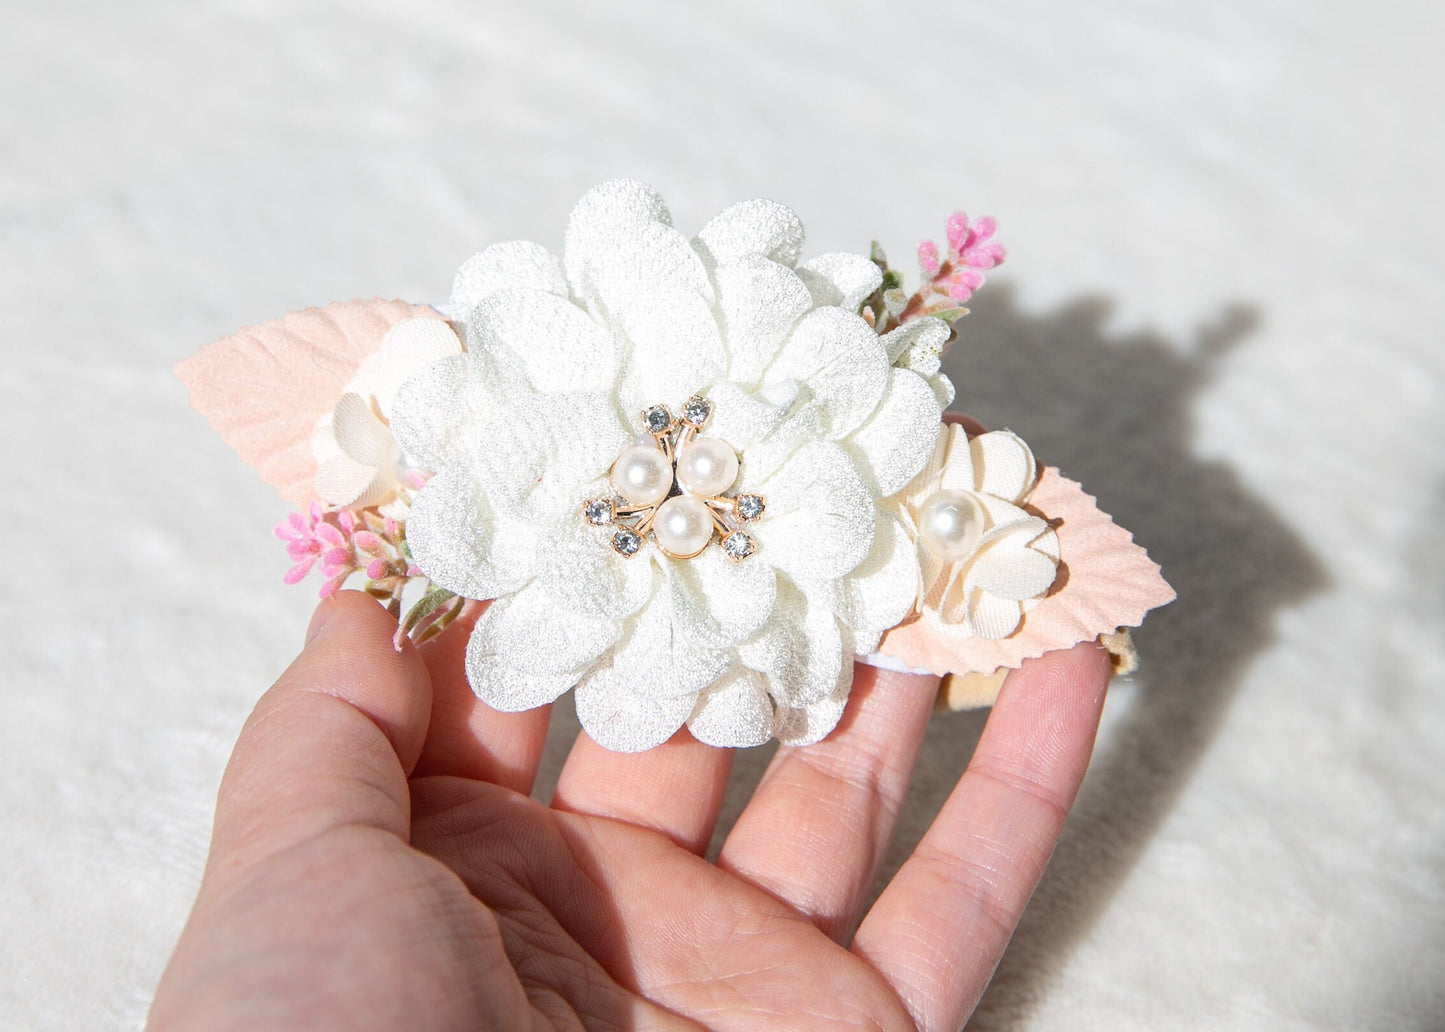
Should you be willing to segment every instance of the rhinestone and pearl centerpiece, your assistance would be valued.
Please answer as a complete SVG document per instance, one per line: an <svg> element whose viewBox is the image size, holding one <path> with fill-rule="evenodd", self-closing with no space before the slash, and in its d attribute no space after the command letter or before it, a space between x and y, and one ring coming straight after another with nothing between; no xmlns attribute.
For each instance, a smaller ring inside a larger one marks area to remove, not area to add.
<svg viewBox="0 0 1445 1032"><path fill-rule="evenodd" d="M615 552L629 558L637 553L648 536L671 559L689 559L702 553L716 536L729 560L742 561L756 551L756 543L744 526L761 519L766 507L763 496L747 493L728 495L740 472L736 451L723 439L701 436L712 416L712 403L698 395L688 399L676 417L665 404L652 405L639 416L647 438L624 449L611 468L612 496L586 500L581 511L584 519L594 526L614 528L610 543Z"/></svg>

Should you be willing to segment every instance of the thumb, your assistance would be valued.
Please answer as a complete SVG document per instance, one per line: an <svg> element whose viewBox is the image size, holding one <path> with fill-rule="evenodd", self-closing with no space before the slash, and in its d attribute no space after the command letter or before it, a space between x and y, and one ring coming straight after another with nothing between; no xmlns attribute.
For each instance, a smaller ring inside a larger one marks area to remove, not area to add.
<svg viewBox="0 0 1445 1032"><path fill-rule="evenodd" d="M409 641L398 653L391 644L397 622L369 596L346 590L321 603L312 620L304 650L259 702L243 728L219 788L210 865L240 869L311 837L347 825L373 826L407 839L410 822L408 776L418 757L428 728L432 690L423 661Z"/></svg>

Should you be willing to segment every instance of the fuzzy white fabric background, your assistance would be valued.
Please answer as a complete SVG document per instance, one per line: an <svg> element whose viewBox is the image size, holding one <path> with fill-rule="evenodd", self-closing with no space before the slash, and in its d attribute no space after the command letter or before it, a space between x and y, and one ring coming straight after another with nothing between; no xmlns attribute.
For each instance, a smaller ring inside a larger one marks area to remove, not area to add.
<svg viewBox="0 0 1445 1032"><path fill-rule="evenodd" d="M1059 851L972 1027L983 1029L1435 1029L1445 1013L1445 569L1438 523L1445 502L1442 194L1445 9L1424 0L1352 5L1266 0L878 4L736 0L716 4L284 3L278 1L7 4L0 39L0 436L10 457L0 703L0 1028L136 1028L197 886L217 777L245 713L299 645L315 590L283 587L284 554L268 532L284 507L192 414L168 366L208 339L306 305L369 295L444 298L455 266L488 241L522 236L558 245L570 203L596 180L631 173L655 183L686 230L742 196L771 195L801 212L815 252L883 242L911 272L910 249L956 207L999 216L1011 261L979 297L951 363L964 409L1023 433L1043 458L1083 481L1163 564L1181 597L1139 636L1145 673L1113 689L1092 770ZM984 718L966 713L934 721L894 864L918 834L966 761ZM741 757L733 809L766 757Z"/></svg>

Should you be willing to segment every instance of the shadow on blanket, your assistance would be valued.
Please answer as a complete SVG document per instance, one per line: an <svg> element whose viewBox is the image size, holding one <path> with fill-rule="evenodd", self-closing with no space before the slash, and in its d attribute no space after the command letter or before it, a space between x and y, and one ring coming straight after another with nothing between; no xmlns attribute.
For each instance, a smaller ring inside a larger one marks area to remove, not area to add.
<svg viewBox="0 0 1445 1032"><path fill-rule="evenodd" d="M1183 348L1148 332L1113 337L1105 329L1112 306L1104 299L1086 298L1039 317L1022 314L1007 290L981 294L947 363L960 395L955 407L970 411L988 425L1016 429L1044 460L1078 480L1149 550L1179 594L1176 603L1152 615L1136 640L1142 657L1141 688L1094 756L1086 784L1048 871L976 1016L977 1026L1010 1027L1023 1018L1123 883L1208 748L1250 662L1273 638L1273 614L1326 586L1324 570L1279 516L1249 492L1229 467L1197 458L1193 444L1192 402L1210 383L1219 362L1252 333L1260 314L1246 307L1227 307ZM928 772L907 810L921 822L903 830L888 859L885 877L901 862L963 767L956 736L977 740L982 716L935 720L919 768Z"/></svg>

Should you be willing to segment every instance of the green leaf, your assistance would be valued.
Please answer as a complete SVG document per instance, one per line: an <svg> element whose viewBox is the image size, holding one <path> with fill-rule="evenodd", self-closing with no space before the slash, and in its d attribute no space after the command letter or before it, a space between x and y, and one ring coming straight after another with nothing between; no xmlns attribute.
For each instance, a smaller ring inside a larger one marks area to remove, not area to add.
<svg viewBox="0 0 1445 1032"><path fill-rule="evenodd" d="M459 596L443 588L435 588L422 596L411 608L401 622L399 628L399 634L407 634L428 618L438 616L439 612L452 604Z"/></svg>

